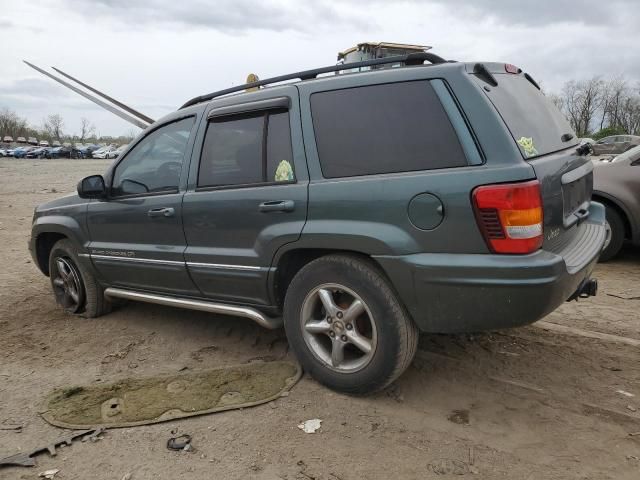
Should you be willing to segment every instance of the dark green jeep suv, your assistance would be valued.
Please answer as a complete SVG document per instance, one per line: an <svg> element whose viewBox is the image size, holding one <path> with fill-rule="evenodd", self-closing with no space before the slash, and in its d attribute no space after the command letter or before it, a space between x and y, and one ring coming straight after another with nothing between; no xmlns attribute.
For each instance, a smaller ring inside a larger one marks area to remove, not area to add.
<svg viewBox="0 0 640 480"><path fill-rule="evenodd" d="M413 360L419 332L466 332L518 326L535 322L567 300L596 294L596 282L589 279L605 240L603 205L591 202L592 164L570 127L530 76L511 64L446 62L428 52L302 72L198 97L145 130L103 175L82 179L76 194L37 207L29 249L41 271L50 277L56 300L69 312L94 318L109 311L111 299L123 298L245 317L271 329L283 325L292 349L304 368L319 381L342 392L365 393L383 388L400 375ZM402 63L398 68L358 71L389 62Z"/></svg>

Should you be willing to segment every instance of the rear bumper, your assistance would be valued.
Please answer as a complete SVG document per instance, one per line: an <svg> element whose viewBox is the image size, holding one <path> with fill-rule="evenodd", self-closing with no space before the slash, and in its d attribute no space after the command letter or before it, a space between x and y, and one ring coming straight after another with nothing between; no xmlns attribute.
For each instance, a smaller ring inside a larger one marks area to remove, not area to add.
<svg viewBox="0 0 640 480"><path fill-rule="evenodd" d="M405 305L422 331L443 333L468 332L514 327L534 323L554 310L571 296L591 274L599 257L605 238L604 207L597 203L591 203L589 218L579 226L581 233L558 253L553 253L543 250L527 255L455 254L417 254L402 256L379 256L375 257L391 279Z"/></svg>

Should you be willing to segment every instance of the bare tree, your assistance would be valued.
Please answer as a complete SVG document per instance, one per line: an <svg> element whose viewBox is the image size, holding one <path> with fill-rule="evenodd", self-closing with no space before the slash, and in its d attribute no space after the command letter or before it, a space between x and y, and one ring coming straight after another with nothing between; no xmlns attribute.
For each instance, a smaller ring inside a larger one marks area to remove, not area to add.
<svg viewBox="0 0 640 480"><path fill-rule="evenodd" d="M83 117L81 120L81 131L79 139L81 143L84 143L86 139L87 139L95 134L95 125L91 124L87 118Z"/></svg>
<svg viewBox="0 0 640 480"><path fill-rule="evenodd" d="M19 136L27 136L29 131L27 121L26 119L19 116L14 112L5 107L4 109L0 110L0 135L5 136L6 134L15 138Z"/></svg>
<svg viewBox="0 0 640 480"><path fill-rule="evenodd" d="M564 111L572 127L580 137L586 135L589 131L596 114L602 105L603 81L597 76L587 80L578 81L572 80L565 83L562 92Z"/></svg>
<svg viewBox="0 0 640 480"><path fill-rule="evenodd" d="M43 120L43 129L46 135L59 141L63 140L62 139L63 135L64 122L62 118L59 114L52 114Z"/></svg>

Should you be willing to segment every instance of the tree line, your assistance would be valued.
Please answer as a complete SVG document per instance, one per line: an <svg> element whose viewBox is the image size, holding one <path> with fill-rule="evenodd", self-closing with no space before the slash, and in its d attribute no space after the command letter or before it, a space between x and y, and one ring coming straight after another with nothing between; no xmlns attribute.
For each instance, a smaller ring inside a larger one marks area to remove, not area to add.
<svg viewBox="0 0 640 480"><path fill-rule="evenodd" d="M567 118L572 127L579 137L590 137L598 139L608 135L623 134L629 134L640 135L640 83L633 83L623 76L618 76L607 78L600 76L595 76L587 79L567 81L563 86L560 93L549 93L550 98Z"/></svg>
<svg viewBox="0 0 640 480"><path fill-rule="evenodd" d="M33 126L29 124L27 120L8 108L0 109L0 142L4 136L11 136L15 140L19 137L26 137L24 138L35 137L40 141L45 140L50 143L56 140L62 143L66 142L77 143L115 143L122 144L129 143L137 134L133 129L126 134L118 137L104 136L100 136L96 134L96 127L86 118L81 118L80 131L72 134L67 132L64 120L62 116L58 114L51 114L44 118L40 126Z"/></svg>

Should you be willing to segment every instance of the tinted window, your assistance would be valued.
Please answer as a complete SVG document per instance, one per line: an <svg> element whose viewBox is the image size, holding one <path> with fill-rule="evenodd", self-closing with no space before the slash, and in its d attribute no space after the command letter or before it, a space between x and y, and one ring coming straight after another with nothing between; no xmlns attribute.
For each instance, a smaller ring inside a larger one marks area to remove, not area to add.
<svg viewBox="0 0 640 480"><path fill-rule="evenodd" d="M266 182L294 180L291 165L293 165L290 134L289 117L288 111L269 115L268 123L267 146L266 171Z"/></svg>
<svg viewBox="0 0 640 480"><path fill-rule="evenodd" d="M323 174L326 178L434 169L467 165L462 148L449 119L432 87L427 81L379 85L316 93L311 96L312 114L317 146Z"/></svg>
<svg viewBox="0 0 640 480"><path fill-rule="evenodd" d="M111 189L113 196L125 195L177 191L184 159L186 147L195 118L191 117L162 127L149 134L132 149L116 167Z"/></svg>
<svg viewBox="0 0 640 480"><path fill-rule="evenodd" d="M501 74L497 76L498 86L492 88L486 93L501 115L525 158L531 158L567 148L578 144L578 139L567 120L547 97L522 75ZM567 142L563 142L561 137L565 134L572 134L573 138Z"/></svg>
<svg viewBox="0 0 640 480"><path fill-rule="evenodd" d="M264 116L243 118L220 122L213 122L209 123L205 137L199 173L198 186L213 186L255 183L262 181L262 148L264 121Z"/></svg>
<svg viewBox="0 0 640 480"><path fill-rule="evenodd" d="M263 112L252 116L237 117L210 122L207 128L202 152L198 178L198 187L238 185L264 183L294 180L288 112ZM264 149L265 131L267 144Z"/></svg>

